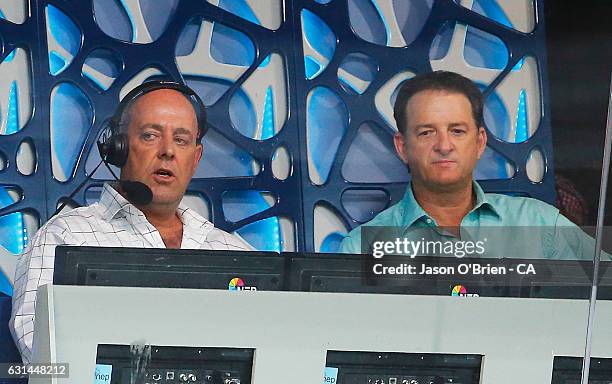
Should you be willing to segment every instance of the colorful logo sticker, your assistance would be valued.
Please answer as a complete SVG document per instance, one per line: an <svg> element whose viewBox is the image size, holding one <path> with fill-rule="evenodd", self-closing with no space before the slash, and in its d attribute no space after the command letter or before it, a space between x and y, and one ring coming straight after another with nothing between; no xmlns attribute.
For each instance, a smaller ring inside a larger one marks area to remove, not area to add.
<svg viewBox="0 0 612 384"><path fill-rule="evenodd" d="M467 293L467 289L462 285L455 285L452 290L451 295L452 296L465 296Z"/></svg>
<svg viewBox="0 0 612 384"><path fill-rule="evenodd" d="M228 286L229 290L235 291L236 290L241 290L245 285L244 281L240 278L232 278L230 281Z"/></svg>

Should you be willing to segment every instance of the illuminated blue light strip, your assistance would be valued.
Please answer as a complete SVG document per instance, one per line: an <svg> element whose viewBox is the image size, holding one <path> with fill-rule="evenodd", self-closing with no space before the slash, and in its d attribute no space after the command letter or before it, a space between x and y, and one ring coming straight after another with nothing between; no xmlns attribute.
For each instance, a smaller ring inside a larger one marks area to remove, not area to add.
<svg viewBox="0 0 612 384"><path fill-rule="evenodd" d="M10 134L15 133L19 130L19 117L18 100L18 96L17 81L12 81L11 85L8 104L7 123L6 134Z"/></svg>
<svg viewBox="0 0 612 384"><path fill-rule="evenodd" d="M515 138L515 142L518 143L523 142L527 140L529 134L528 129L528 118L526 104L527 106L526 97L526 93L525 89L522 89L519 95L519 101L517 113L516 131Z"/></svg>
<svg viewBox="0 0 612 384"><path fill-rule="evenodd" d="M13 254L17 255L22 252L27 241L27 235L23 221L23 215L18 212L0 217L0 244L3 247ZM0 209L15 203L5 188L0 187Z"/></svg>
<svg viewBox="0 0 612 384"><path fill-rule="evenodd" d="M264 107L263 119L262 124L262 131L261 140L265 140L270 138L275 135L274 119L274 110L273 95L271 86L269 86L266 91L266 97Z"/></svg>
<svg viewBox="0 0 612 384"><path fill-rule="evenodd" d="M15 255L22 253L24 247L27 242L27 234L23 222L23 215L18 212L0 217L0 231L3 235L0 238L0 245ZM11 134L16 133L19 129L19 120L18 93L17 82L13 81L11 84L8 103L7 120L6 134ZM0 187L0 207L4 207L15 203L5 188ZM12 290L10 284L0 281L0 291L8 294L12 294ZM14 51L8 56L14 57Z"/></svg>

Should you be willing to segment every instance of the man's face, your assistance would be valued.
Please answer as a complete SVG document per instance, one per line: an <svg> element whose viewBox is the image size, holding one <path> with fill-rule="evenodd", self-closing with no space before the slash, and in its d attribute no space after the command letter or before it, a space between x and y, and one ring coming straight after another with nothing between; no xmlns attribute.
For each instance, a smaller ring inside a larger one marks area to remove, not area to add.
<svg viewBox="0 0 612 384"><path fill-rule="evenodd" d="M127 134L129 143L129 155L126 163L121 172L121 179L141 182L150 187L153 193L153 199L152 204L160 206L177 206L183 197L189 183L195 172L202 155L202 144L195 144L198 132L197 120L193 106L182 93L175 90L161 89L146 94L137 99L132 106Z"/></svg>
<svg viewBox="0 0 612 384"><path fill-rule="evenodd" d="M451 93L444 91L427 90L419 92L408 100L406 132L402 134L398 133L394 138L395 148L401 159L409 166L414 184L432 191L455 191L471 183L473 170L486 145L486 134L483 127L477 127L472 114L471 104L465 96L459 93Z"/></svg>

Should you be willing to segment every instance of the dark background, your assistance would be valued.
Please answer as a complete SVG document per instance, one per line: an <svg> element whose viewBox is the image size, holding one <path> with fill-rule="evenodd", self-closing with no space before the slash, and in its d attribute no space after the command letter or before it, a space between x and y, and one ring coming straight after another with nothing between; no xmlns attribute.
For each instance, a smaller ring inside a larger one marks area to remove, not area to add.
<svg viewBox="0 0 612 384"><path fill-rule="evenodd" d="M589 210L587 225L595 225L600 184L601 168L612 63L612 2L607 0L593 0L578 3L566 1L550 0L545 2L544 8L548 51L548 64L550 105L554 152L554 165L556 174L569 178L588 202ZM606 208L606 225L612 224L612 199ZM612 193L607 193L608 197L612 198Z"/></svg>

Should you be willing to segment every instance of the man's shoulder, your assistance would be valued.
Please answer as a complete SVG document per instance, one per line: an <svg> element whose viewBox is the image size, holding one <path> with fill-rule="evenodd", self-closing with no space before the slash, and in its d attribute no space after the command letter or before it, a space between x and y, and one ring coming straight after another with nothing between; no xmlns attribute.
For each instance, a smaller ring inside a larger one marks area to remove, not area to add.
<svg viewBox="0 0 612 384"><path fill-rule="evenodd" d="M204 249L239 250L254 250L249 244L238 235L229 233L217 227L194 209L191 208L186 205L181 205L178 210L183 222L186 227L187 232L183 234L190 238L196 243L191 243L191 247L195 246Z"/></svg>
<svg viewBox="0 0 612 384"><path fill-rule="evenodd" d="M493 207L499 211L500 215L505 221L509 221L508 225L519 225L523 224L540 225L554 225L559 214L559 210L554 206L535 198L518 196L511 196L502 194L488 193L486 195L487 200Z"/></svg>
<svg viewBox="0 0 612 384"><path fill-rule="evenodd" d="M72 223L88 222L90 223L99 217L99 214L97 210L97 203L92 204L92 205L74 208L69 210L63 211L52 217L39 229L42 230L44 229L51 230L55 228L64 228L68 226Z"/></svg>
<svg viewBox="0 0 612 384"><path fill-rule="evenodd" d="M528 209L537 209L557 211L559 210L557 208L541 200L529 197L519 196L514 196L502 194L494 193L486 193L487 200L493 204L497 203L501 205L505 205L513 208Z"/></svg>
<svg viewBox="0 0 612 384"><path fill-rule="evenodd" d="M39 228L29 242L29 249L33 247L48 246L54 246L62 244L79 244L78 235L82 232L84 228L91 228L92 225L96 226L98 221L96 218L96 212L92 210L92 206L85 206L64 211L52 217Z"/></svg>

